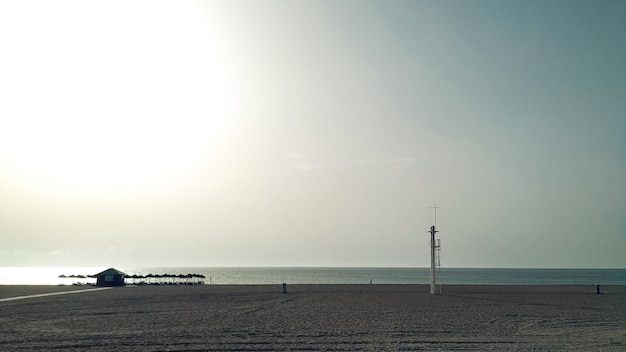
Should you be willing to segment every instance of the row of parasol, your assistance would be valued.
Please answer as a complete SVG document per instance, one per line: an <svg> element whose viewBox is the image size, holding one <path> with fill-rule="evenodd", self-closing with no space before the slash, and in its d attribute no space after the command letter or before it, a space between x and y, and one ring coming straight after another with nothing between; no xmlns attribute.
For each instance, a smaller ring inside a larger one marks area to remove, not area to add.
<svg viewBox="0 0 626 352"><path fill-rule="evenodd" d="M136 275L128 275L124 277L131 280L130 284L203 284L206 277L205 275L199 274L189 273L191 274L158 274Z"/></svg>
<svg viewBox="0 0 626 352"><path fill-rule="evenodd" d="M128 284L137 284L135 285L147 284L203 284L206 277L205 275L193 273L187 274L158 274L136 275L126 275L125 279L129 281ZM81 279L92 278L96 278L96 275L67 275L61 274L58 278L76 278Z"/></svg>

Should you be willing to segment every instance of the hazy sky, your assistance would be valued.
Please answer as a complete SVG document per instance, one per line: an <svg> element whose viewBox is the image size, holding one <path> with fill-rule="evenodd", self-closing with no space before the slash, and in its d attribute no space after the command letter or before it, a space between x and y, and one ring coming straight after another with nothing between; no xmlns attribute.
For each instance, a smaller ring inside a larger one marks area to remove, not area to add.
<svg viewBox="0 0 626 352"><path fill-rule="evenodd" d="M471 1L228 1L200 2L0 1L0 266L396 266L425 267L429 265L428 230L434 218L428 207L437 203L443 267L626 267L626 1Z"/></svg>

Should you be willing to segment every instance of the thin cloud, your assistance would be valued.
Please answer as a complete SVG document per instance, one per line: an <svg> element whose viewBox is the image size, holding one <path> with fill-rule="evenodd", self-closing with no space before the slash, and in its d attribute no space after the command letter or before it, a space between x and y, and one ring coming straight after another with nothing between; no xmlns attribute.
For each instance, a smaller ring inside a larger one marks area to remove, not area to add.
<svg viewBox="0 0 626 352"><path fill-rule="evenodd" d="M352 165L357 167L366 166L386 165L395 168L408 168L413 166L416 161L417 160L411 157L401 156L403 157L378 158L362 159L356 160L352 162Z"/></svg>
<svg viewBox="0 0 626 352"><path fill-rule="evenodd" d="M318 166L314 163L310 162L308 157L304 154L297 152L291 152L287 154L288 158L293 159L295 162L295 168L296 168L303 171L309 171L317 168Z"/></svg>
<svg viewBox="0 0 626 352"><path fill-rule="evenodd" d="M0 254L3 256L12 256L10 255L17 256L24 256L30 254L30 251L26 249L8 249L6 250L0 251Z"/></svg>
<svg viewBox="0 0 626 352"><path fill-rule="evenodd" d="M298 169L307 171L312 170L318 167L314 164L310 163L298 163L296 166Z"/></svg>
<svg viewBox="0 0 626 352"><path fill-rule="evenodd" d="M61 257L66 256L70 254L70 251L65 249L54 249L56 250L52 250L46 253L45 256L50 257Z"/></svg>
<svg viewBox="0 0 626 352"><path fill-rule="evenodd" d="M407 168L412 166L416 161L414 158L406 157L397 157L390 160L392 166L396 168Z"/></svg>
<svg viewBox="0 0 626 352"><path fill-rule="evenodd" d="M288 157L292 159L301 160L306 160L307 158L307 156L303 154L295 152L291 152L287 154Z"/></svg>

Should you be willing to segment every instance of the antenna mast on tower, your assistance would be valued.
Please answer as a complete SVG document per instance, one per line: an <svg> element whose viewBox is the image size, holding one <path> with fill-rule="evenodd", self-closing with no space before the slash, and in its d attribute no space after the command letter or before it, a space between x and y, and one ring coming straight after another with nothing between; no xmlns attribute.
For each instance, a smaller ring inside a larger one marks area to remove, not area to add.
<svg viewBox="0 0 626 352"><path fill-rule="evenodd" d="M438 208L442 208L437 206L435 201L435 207L429 207L429 209L434 209L434 222L431 226L430 231L428 231L431 235L430 243L431 249L431 260L430 283L430 294L433 295L437 294L436 289L436 274L437 270L440 265L440 240L435 238L435 234L440 231L436 231L436 212Z"/></svg>

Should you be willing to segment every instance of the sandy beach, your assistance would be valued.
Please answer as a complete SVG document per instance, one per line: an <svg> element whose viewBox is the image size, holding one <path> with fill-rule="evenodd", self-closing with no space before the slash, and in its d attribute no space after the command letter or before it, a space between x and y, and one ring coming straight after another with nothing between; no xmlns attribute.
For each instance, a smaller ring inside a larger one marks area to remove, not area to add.
<svg viewBox="0 0 626 352"><path fill-rule="evenodd" d="M223 286L198 285L194 286L159 286L123 287L106 290L30 298L0 302L0 351L333 351L622 351L626 349L626 286L602 286L603 294L596 294L592 286L444 286L441 296L430 296L426 285L287 285L288 293L283 295L281 285ZM0 286L0 298L94 288L67 286Z"/></svg>

